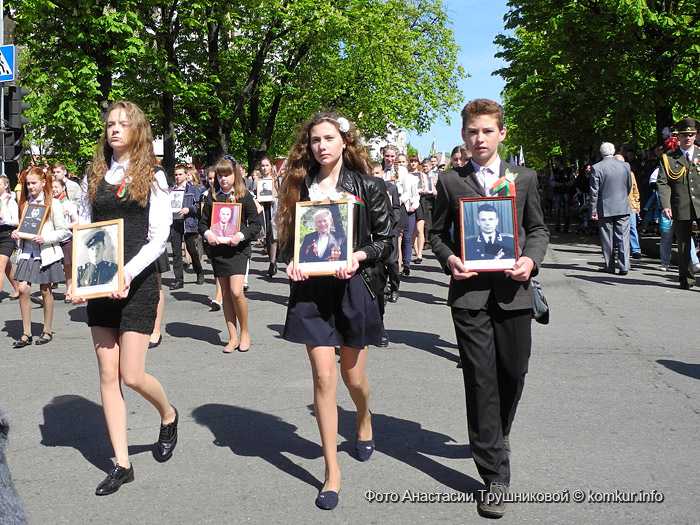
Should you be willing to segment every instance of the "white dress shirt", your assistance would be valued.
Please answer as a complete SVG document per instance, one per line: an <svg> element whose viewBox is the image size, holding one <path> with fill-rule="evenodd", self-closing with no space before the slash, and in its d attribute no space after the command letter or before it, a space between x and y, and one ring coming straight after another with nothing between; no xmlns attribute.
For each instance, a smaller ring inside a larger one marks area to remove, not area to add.
<svg viewBox="0 0 700 525"><path fill-rule="evenodd" d="M496 156L496 158L489 166L482 166L476 162L473 158L470 161L474 169L477 179L484 189L486 196L491 197L494 195L492 188L495 183L500 177L500 166L501 160L499 156Z"/></svg>
<svg viewBox="0 0 700 525"><path fill-rule="evenodd" d="M691 144L690 148L688 150L684 150L681 148L688 162L691 163L693 157L694 151L695 146Z"/></svg>
<svg viewBox="0 0 700 525"><path fill-rule="evenodd" d="M2 212L2 219L0 219L0 225L15 227L19 225L19 212L18 205L12 192L9 191L0 196L0 209Z"/></svg>
<svg viewBox="0 0 700 525"><path fill-rule="evenodd" d="M149 210L148 241L132 259L125 264L124 269L133 278L138 275L164 252L169 235L172 221L172 212L165 173L161 170L156 170L149 198ZM118 163L112 158L110 167L105 174L105 182L111 185L119 186L124 178L129 163L128 159L122 164ZM87 224L92 222L92 207L87 194L88 186L88 177L84 177L82 184L82 191L79 218L80 224Z"/></svg>

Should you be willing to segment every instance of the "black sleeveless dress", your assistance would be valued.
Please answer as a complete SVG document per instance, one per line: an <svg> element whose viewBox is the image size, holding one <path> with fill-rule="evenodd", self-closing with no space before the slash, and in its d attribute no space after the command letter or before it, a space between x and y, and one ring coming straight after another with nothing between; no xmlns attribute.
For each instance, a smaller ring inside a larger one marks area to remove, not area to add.
<svg viewBox="0 0 700 525"><path fill-rule="evenodd" d="M103 298L89 299L87 304L88 326L97 326L115 328L121 331L131 331L144 334L151 334L154 328L159 294L157 283L155 264L153 262L138 275L132 277L128 298L117 300ZM92 221L96 222L124 218L124 263L130 261L148 241L149 205L143 206L133 200L117 198L117 186L109 185L103 178L96 193L92 208Z"/></svg>

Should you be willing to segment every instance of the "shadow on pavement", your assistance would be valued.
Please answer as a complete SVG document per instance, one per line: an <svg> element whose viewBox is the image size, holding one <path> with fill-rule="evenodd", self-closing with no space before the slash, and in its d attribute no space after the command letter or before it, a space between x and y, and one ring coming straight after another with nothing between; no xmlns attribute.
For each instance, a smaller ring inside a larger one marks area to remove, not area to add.
<svg viewBox="0 0 700 525"><path fill-rule="evenodd" d="M205 294L196 293L183 291L174 291L169 294L178 301L190 301L195 303L199 303L203 305L209 306L211 302L211 298ZM187 283L188 286L191 283Z"/></svg>
<svg viewBox="0 0 700 525"><path fill-rule="evenodd" d="M661 359L656 361L672 371L690 378L700 380L700 364L694 363L686 363L678 361Z"/></svg>
<svg viewBox="0 0 700 525"><path fill-rule="evenodd" d="M390 343L404 344L408 346L429 352L438 357L442 357L456 363L459 362L459 357L456 344L443 340L440 335L427 332L403 330L387 330L389 337ZM444 348L454 349L455 353L450 352Z"/></svg>
<svg viewBox="0 0 700 525"><path fill-rule="evenodd" d="M102 471L106 472L114 466L111 460L113 452L109 439L103 411L101 406L80 396L74 395L56 396L51 402L44 407L44 424L39 426L42 437L41 444L48 447L71 447L81 453L86 460ZM129 446L129 455L155 450L155 440L153 444Z"/></svg>
<svg viewBox="0 0 700 525"><path fill-rule="evenodd" d="M5 322L5 326L2 330L14 339L19 339L23 333L22 322L20 316L19 307L17 307L16 314L18 319L6 320ZM41 334L43 327L43 323L36 322L32 322L31 325L32 334Z"/></svg>
<svg viewBox="0 0 700 525"><path fill-rule="evenodd" d="M207 342L213 345L221 345L223 342L220 335L222 332L220 330L207 326L178 322L170 322L165 327L165 332L170 335L177 338L187 338Z"/></svg>
<svg viewBox="0 0 700 525"><path fill-rule="evenodd" d="M284 421L276 416L235 406L219 404L207 404L193 410L192 415L197 423L208 428L214 436L214 444L221 447L229 447L234 454L242 456L259 457L284 472L318 489L322 488L323 480L319 480L293 461L283 455L283 452L307 459L316 459L322 455L322 450L319 444L309 441L296 434L297 427Z"/></svg>
<svg viewBox="0 0 700 525"><path fill-rule="evenodd" d="M404 285L404 289L399 292L401 298L413 300L423 304L446 305L446 299L442 297L437 297L431 294L427 293L414 291L405 289L405 283Z"/></svg>
<svg viewBox="0 0 700 525"><path fill-rule="evenodd" d="M475 492L483 488L483 483L463 473L441 464L430 456L452 459L467 459L471 457L469 445L460 445L450 436L422 428L420 423L372 412L372 421L375 445L377 451L416 469L455 491L464 492ZM356 426L356 413L339 408L339 432L346 440L338 448L355 458ZM309 405L309 409L313 414L313 405ZM463 467L467 468L466 460Z"/></svg>

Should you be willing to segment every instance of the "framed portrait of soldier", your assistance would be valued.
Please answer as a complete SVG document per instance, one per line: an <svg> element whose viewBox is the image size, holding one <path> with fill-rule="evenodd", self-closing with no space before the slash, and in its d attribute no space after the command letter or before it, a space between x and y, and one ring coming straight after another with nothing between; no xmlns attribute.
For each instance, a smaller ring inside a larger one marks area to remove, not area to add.
<svg viewBox="0 0 700 525"><path fill-rule="evenodd" d="M43 204L27 203L24 208L17 232L18 236L23 239L28 239L30 240L40 234L45 221L47 217L48 206Z"/></svg>
<svg viewBox="0 0 700 525"><path fill-rule="evenodd" d="M338 268L352 268L353 224L353 201L347 198L337 201L301 202L296 203L294 250L294 265L309 275L333 275Z"/></svg>
<svg viewBox="0 0 700 525"><path fill-rule="evenodd" d="M173 215L177 214L183 207L184 202L185 190L183 189L171 189L169 193L171 201L171 207Z"/></svg>
<svg viewBox="0 0 700 525"><path fill-rule="evenodd" d="M276 196L276 191L274 187L274 179L259 178L256 183L256 187L257 197L258 202L273 202Z"/></svg>
<svg viewBox="0 0 700 525"><path fill-rule="evenodd" d="M73 232L73 296L87 299L108 296L115 292L119 293L123 292L123 259L124 255L123 240L123 219L117 219L76 226Z"/></svg>
<svg viewBox="0 0 700 525"><path fill-rule="evenodd" d="M471 271L502 271L513 267L518 258L517 226L514 197L497 197L493 198L460 198L461 251L463 264Z"/></svg>
<svg viewBox="0 0 700 525"><path fill-rule="evenodd" d="M241 213L242 205L239 203L213 202L210 229L217 236L219 243L226 243L236 234L240 231Z"/></svg>

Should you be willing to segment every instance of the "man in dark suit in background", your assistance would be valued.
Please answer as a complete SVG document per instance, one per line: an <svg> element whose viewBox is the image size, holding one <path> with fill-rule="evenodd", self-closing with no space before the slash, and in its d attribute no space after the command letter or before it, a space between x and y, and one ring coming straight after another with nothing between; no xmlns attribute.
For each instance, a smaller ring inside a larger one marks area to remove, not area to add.
<svg viewBox="0 0 700 525"><path fill-rule="evenodd" d="M615 149L613 143L605 142L599 147L603 159L592 167L590 182L590 196L591 218L599 222L600 237L605 266L600 271L608 273L615 273L615 251L617 251L617 263L620 275L626 275L630 267L630 217L631 209L628 196L632 188L631 170L629 164L614 159Z"/></svg>
<svg viewBox="0 0 700 525"><path fill-rule="evenodd" d="M671 153L662 156L659 178L657 183L660 203L664 216L669 219L673 219L678 246L679 258L679 281L681 289L688 289L695 284L695 280L690 255L690 241L693 221L700 225L700 149L694 145L700 123L696 119L685 118L673 125L678 137L678 148Z"/></svg>
<svg viewBox="0 0 700 525"><path fill-rule="evenodd" d="M438 183L430 240L434 252L446 273L451 276L448 296L463 369L467 409L467 421L471 454L487 489L478 507L480 514L489 517L501 517L505 512L504 497L510 485L509 435L517 406L522 392L530 354L533 298L529 277L536 274L545 254L549 236L540 207L536 172L529 169L508 164L498 156L498 145L507 136L503 121L503 108L494 101L478 99L468 103L462 111L462 136L473 156L464 166L441 173ZM512 269L501 272L474 272L462 263L459 199L465 197L482 197L505 196L508 185L510 195L515 197L520 257ZM507 184L494 195L494 188ZM454 238L449 232L454 227Z"/></svg>

